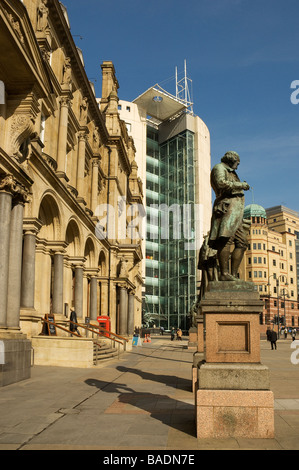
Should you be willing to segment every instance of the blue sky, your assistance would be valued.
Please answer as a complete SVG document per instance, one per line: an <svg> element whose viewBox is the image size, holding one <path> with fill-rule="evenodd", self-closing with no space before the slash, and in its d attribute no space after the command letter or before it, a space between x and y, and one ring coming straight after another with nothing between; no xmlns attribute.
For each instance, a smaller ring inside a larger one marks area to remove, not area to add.
<svg viewBox="0 0 299 470"><path fill-rule="evenodd" d="M71 30L77 45L83 52L87 75L95 84L97 96L101 97L101 63L105 60L113 60L120 86L118 98L131 101L156 83L175 95L175 66L182 74L185 58L187 62L188 77L192 79L193 89L194 112L205 122L210 130L212 165L216 164L227 150L236 150L242 159L238 171L240 179L245 180L253 187L253 192L246 193L246 205L254 202L266 208L281 204L299 212L299 105L291 104L291 83L299 78L299 4L298 0L146 0L63 0L63 4L67 7L71 25Z"/></svg>

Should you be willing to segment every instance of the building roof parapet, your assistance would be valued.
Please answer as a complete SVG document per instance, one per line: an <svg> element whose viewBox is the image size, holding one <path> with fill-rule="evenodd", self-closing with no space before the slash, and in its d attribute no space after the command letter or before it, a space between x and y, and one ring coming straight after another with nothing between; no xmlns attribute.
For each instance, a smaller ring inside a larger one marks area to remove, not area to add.
<svg viewBox="0 0 299 470"><path fill-rule="evenodd" d="M276 214L280 212L286 212L294 216L295 217L299 218L299 212L282 205L277 205L279 206L275 206L265 209L268 216Z"/></svg>

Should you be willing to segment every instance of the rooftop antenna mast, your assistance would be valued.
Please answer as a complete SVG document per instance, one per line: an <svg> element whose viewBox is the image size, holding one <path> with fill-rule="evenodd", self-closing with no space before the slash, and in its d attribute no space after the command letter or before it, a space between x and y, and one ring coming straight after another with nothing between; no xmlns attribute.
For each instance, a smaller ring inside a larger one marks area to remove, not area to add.
<svg viewBox="0 0 299 470"><path fill-rule="evenodd" d="M193 108L192 85L192 80L188 78L187 73L187 69L186 58L184 61L184 74L183 78L179 80L178 75L177 66L175 70L176 86L176 98L185 103L187 108L188 108L188 113L193 114Z"/></svg>

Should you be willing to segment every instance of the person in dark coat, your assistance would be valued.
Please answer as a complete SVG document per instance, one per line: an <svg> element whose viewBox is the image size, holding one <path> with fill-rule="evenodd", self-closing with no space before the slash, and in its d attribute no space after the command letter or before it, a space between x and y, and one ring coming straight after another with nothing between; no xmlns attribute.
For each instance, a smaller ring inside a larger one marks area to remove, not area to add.
<svg viewBox="0 0 299 470"><path fill-rule="evenodd" d="M273 329L271 332L270 342L271 340L271 349L273 350L274 348L277 349L276 340L277 342L277 334Z"/></svg>
<svg viewBox="0 0 299 470"><path fill-rule="evenodd" d="M70 320L72 322L77 323L77 315L74 309L71 309ZM79 335L81 336L77 326L72 323L70 323L70 331L75 332Z"/></svg>
<svg viewBox="0 0 299 470"><path fill-rule="evenodd" d="M269 329L268 328L266 332L267 340L268 341L270 342L271 340L271 330Z"/></svg>

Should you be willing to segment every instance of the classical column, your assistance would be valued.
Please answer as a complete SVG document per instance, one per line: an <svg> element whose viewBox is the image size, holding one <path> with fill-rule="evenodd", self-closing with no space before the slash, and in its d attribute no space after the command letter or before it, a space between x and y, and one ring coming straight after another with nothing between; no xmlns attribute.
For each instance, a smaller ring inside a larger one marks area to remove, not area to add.
<svg viewBox="0 0 299 470"><path fill-rule="evenodd" d="M58 138L57 161L57 173L61 176L65 176L66 170L67 141L68 118L69 108L71 102L69 97L63 97L60 102L61 109L60 112L59 131Z"/></svg>
<svg viewBox="0 0 299 470"><path fill-rule="evenodd" d="M21 298L21 287L22 265L22 255L23 233L23 223L24 201L22 198L17 197L13 202L11 214L10 237L9 263L8 282L7 311L7 328L19 329L20 310Z"/></svg>
<svg viewBox="0 0 299 470"><path fill-rule="evenodd" d="M90 317L92 320L96 320L98 315L97 306L97 289L98 281L96 277L92 277L90 281Z"/></svg>
<svg viewBox="0 0 299 470"><path fill-rule="evenodd" d="M135 297L133 293L131 291L128 296L128 333L129 335L133 335L134 331L134 326L135 328L134 321L134 303Z"/></svg>
<svg viewBox="0 0 299 470"><path fill-rule="evenodd" d="M76 265L75 268L75 292L74 307L78 318L82 317L83 315L83 266L81 265Z"/></svg>
<svg viewBox="0 0 299 470"><path fill-rule="evenodd" d="M86 142L87 135L84 131L79 133L78 138L78 150L77 171L77 189L79 197L79 198L83 198L84 194L84 182L85 164Z"/></svg>
<svg viewBox="0 0 299 470"><path fill-rule="evenodd" d="M92 179L91 198L91 209L94 214L97 206L98 194L99 170L99 160L97 159L93 159L92 164Z"/></svg>
<svg viewBox="0 0 299 470"><path fill-rule="evenodd" d="M128 296L127 289L121 286L120 290L120 294L119 315L119 334L122 335L127 335L128 333Z"/></svg>
<svg viewBox="0 0 299 470"><path fill-rule="evenodd" d="M9 254L10 232L10 224L12 201L12 193L1 189L0 194L0 232L1 236L0 249L0 327L6 327L7 299L8 276L9 262ZM0 188L5 188L5 180L8 181L6 176L4 179L0 180Z"/></svg>
<svg viewBox="0 0 299 470"><path fill-rule="evenodd" d="M33 230L29 230L25 232L23 239L23 254L22 273L21 296L21 307L34 309L35 284L35 261L36 239L36 232Z"/></svg>
<svg viewBox="0 0 299 470"><path fill-rule="evenodd" d="M64 255L60 252L56 252L54 255L54 265L53 288L52 312L55 314L63 314L63 281L64 259Z"/></svg>

